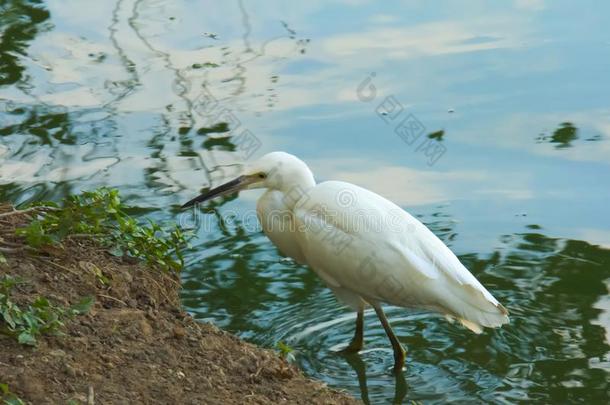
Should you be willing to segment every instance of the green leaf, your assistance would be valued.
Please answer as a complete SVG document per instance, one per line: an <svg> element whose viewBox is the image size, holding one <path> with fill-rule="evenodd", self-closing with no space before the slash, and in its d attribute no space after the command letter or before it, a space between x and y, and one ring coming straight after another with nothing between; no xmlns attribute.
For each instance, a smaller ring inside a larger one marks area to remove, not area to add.
<svg viewBox="0 0 610 405"><path fill-rule="evenodd" d="M2 314L4 321L8 324L11 329L15 329L16 324L9 310L7 309L2 312Z"/></svg>
<svg viewBox="0 0 610 405"><path fill-rule="evenodd" d="M0 383L0 391L5 395L9 394L10 390L9 392L8 384L2 383Z"/></svg>
<svg viewBox="0 0 610 405"><path fill-rule="evenodd" d="M285 355L292 352L294 349L283 342L284 341L279 341L277 344L278 350L279 348L280 353Z"/></svg>
<svg viewBox="0 0 610 405"><path fill-rule="evenodd" d="M122 257L124 254L124 252L120 245L116 244L108 250L109 253L114 256L118 257Z"/></svg>
<svg viewBox="0 0 610 405"><path fill-rule="evenodd" d="M4 403L7 405L25 405L25 402L24 402L19 398L14 395L15 394L10 394L10 396L6 399L4 399Z"/></svg>
<svg viewBox="0 0 610 405"><path fill-rule="evenodd" d="M21 399L14 397L6 400L5 399L5 404L8 405L25 405L25 404Z"/></svg>
<svg viewBox="0 0 610 405"><path fill-rule="evenodd" d="M284 359L289 362L293 362L295 361L295 357L293 353L294 349L286 344L282 341L277 342L277 347L280 353L279 353L281 358Z"/></svg>
<svg viewBox="0 0 610 405"><path fill-rule="evenodd" d="M28 331L24 331L18 335L18 342L21 344L35 346L36 344L36 340L33 335L31 335Z"/></svg>
<svg viewBox="0 0 610 405"><path fill-rule="evenodd" d="M0 255L0 264L6 264L7 262L7 261L5 257L1 252Z"/></svg>
<svg viewBox="0 0 610 405"><path fill-rule="evenodd" d="M27 312L22 313L22 317L23 323L29 327L31 329L37 329L38 327L38 317L35 316L33 312L29 312L25 311Z"/></svg>
<svg viewBox="0 0 610 405"><path fill-rule="evenodd" d="M36 299L32 305L35 308L43 310L48 308L50 307L50 303L47 298L41 296Z"/></svg>
<svg viewBox="0 0 610 405"><path fill-rule="evenodd" d="M93 296L87 296L82 299L77 303L71 306L70 308L73 313L81 315L81 314L85 314L90 311L91 308L95 301Z"/></svg>

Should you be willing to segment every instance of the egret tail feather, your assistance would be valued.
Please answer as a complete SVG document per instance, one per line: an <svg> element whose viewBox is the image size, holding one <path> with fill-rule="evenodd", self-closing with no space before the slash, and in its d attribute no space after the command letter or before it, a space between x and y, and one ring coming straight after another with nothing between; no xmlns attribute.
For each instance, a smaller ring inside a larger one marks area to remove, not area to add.
<svg viewBox="0 0 610 405"><path fill-rule="evenodd" d="M459 319L460 323L467 328L473 332L477 334L481 334L483 331L483 327L473 322L460 318Z"/></svg>

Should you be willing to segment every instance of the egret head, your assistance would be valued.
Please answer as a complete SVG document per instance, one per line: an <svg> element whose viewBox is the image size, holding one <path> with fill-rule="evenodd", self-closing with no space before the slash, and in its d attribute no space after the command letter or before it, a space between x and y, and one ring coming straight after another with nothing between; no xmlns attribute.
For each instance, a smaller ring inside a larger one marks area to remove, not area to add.
<svg viewBox="0 0 610 405"><path fill-rule="evenodd" d="M213 198L219 197L246 189L264 188L282 191L286 193L290 192L293 188L298 187L305 190L315 185L314 177L306 164L295 156L284 152L272 152L263 156L257 160L245 166L240 176L197 197L184 204L181 208L186 208Z"/></svg>

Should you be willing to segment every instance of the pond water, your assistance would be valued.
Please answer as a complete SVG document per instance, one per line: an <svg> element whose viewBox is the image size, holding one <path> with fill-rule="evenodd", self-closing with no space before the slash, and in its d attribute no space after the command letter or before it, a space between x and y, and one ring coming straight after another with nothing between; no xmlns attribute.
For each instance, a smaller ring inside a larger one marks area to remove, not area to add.
<svg viewBox="0 0 610 405"><path fill-rule="evenodd" d="M610 371L610 80L610 3L519 0L504 2L375 2L360 0L325 2L203 2L158 0L78 1L12 1L0 2L0 199L19 203L55 198L102 185L120 188L125 200L159 221L197 229L184 274L183 304L194 315L271 349L281 340L294 348L295 362L309 375L373 404L403 401L510 403L517 401L607 403ZM386 313L408 351L406 372L393 377L391 348L374 313L365 313L366 348L357 356L341 356L336 351L352 338L355 315L338 303L313 272L281 256L257 226L254 211L256 190L211 204L201 212L180 212L179 206L205 188L232 177L242 163L275 149L296 154L309 164L318 180L337 179L353 182L382 194L417 216L457 253L461 260L511 312L511 324L477 336L432 314L390 307Z"/></svg>

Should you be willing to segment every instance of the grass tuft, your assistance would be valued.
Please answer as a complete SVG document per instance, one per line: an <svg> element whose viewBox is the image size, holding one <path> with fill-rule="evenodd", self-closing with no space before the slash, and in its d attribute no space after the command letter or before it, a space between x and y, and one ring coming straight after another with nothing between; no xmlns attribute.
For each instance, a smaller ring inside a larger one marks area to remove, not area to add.
<svg viewBox="0 0 610 405"><path fill-rule="evenodd" d="M65 321L77 315L88 313L94 301L93 297L85 297L79 303L67 308L53 305L46 297L37 297L34 302L25 309L21 308L11 300L12 289L22 281L18 279L5 274L0 280L0 333L15 337L20 344L33 346L37 345L37 337L47 334L56 335L61 334L61 330L64 326Z"/></svg>
<svg viewBox="0 0 610 405"><path fill-rule="evenodd" d="M149 220L144 224L125 213L128 208L121 202L118 190L103 187L93 191L88 191L67 198L60 204L45 202L21 211L35 212L35 217L25 226L16 229L16 235L22 239L30 249L42 250L59 245L67 238L78 238L89 237L101 243L114 256L129 256L144 260L150 265L165 270L180 271L184 265L182 249L188 245L185 235L177 226L169 230ZM15 248L6 248L5 251L9 251Z"/></svg>

